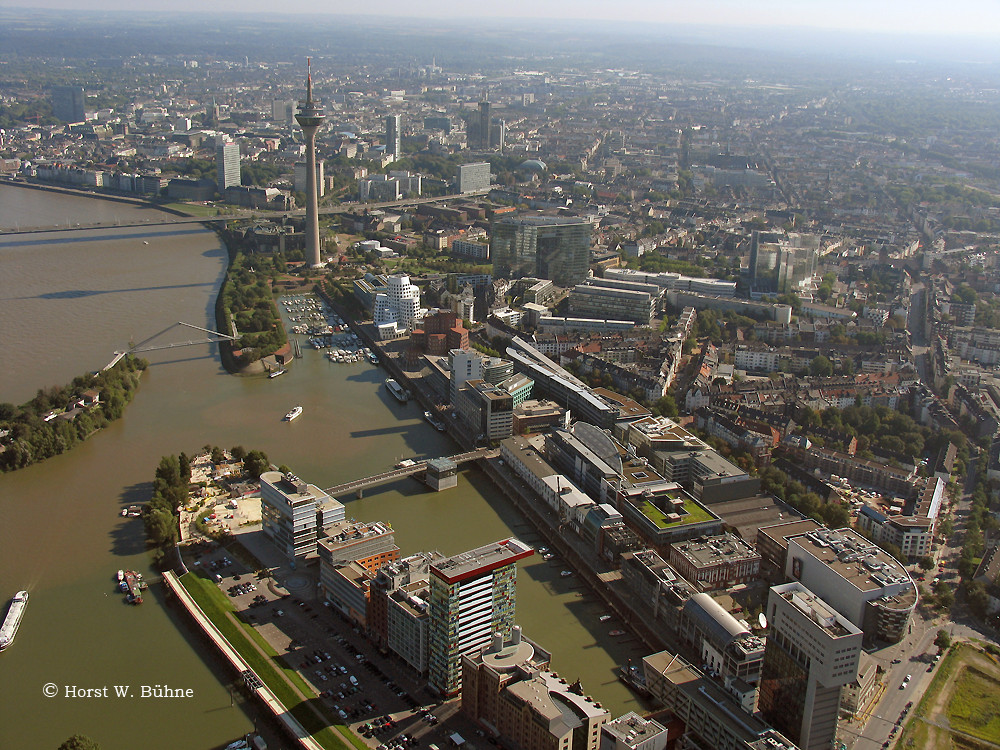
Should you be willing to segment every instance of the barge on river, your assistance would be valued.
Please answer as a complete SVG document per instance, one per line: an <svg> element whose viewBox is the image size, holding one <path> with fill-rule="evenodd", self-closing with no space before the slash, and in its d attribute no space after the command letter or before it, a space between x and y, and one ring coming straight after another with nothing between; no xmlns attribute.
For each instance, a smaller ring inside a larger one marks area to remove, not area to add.
<svg viewBox="0 0 1000 750"><path fill-rule="evenodd" d="M21 590L13 598L6 617L0 627L0 651L6 649L13 641L19 627L29 596L27 591Z"/></svg>
<svg viewBox="0 0 1000 750"><path fill-rule="evenodd" d="M410 397L410 393L394 379L390 378L385 380L385 386L394 398L401 403L407 403Z"/></svg>

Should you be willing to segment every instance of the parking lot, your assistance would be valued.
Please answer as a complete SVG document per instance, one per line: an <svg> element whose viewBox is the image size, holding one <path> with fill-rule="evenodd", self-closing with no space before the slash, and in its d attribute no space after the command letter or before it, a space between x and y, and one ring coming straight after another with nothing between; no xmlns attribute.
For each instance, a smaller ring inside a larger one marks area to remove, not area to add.
<svg viewBox="0 0 1000 750"><path fill-rule="evenodd" d="M326 706L331 717L337 716L372 748L395 750L432 744L445 747L451 734L457 731L466 738L477 730L459 714L459 701L439 702L426 690L425 684L410 667L391 654L382 654L365 638L363 633L316 596L315 582L297 588L292 596L273 578L259 578L223 550L216 550L197 559L194 568L201 568L229 598L241 619L251 624L278 653L285 665L297 671L314 689Z"/></svg>

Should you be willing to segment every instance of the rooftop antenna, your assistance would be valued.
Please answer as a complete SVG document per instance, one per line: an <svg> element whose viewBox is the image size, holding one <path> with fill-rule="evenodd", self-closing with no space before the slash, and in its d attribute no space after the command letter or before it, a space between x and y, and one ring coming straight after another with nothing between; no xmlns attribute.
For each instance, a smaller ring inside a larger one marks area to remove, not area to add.
<svg viewBox="0 0 1000 750"><path fill-rule="evenodd" d="M312 87L311 82L311 57L307 57L307 105L312 104L312 95L311 91Z"/></svg>

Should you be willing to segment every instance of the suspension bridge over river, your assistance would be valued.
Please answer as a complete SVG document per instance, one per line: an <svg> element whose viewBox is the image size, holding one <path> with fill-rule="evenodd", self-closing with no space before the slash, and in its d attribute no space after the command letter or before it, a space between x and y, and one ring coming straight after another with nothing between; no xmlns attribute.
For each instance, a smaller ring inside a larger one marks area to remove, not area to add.
<svg viewBox="0 0 1000 750"><path fill-rule="evenodd" d="M130 345L128 349L121 351L116 351L113 359L102 369L107 370L112 368L126 355L158 350L169 349L225 341L237 341L240 336L226 334L183 322L177 322L157 333L134 345ZM201 339L150 345L150 342L179 327L193 329L209 335Z"/></svg>

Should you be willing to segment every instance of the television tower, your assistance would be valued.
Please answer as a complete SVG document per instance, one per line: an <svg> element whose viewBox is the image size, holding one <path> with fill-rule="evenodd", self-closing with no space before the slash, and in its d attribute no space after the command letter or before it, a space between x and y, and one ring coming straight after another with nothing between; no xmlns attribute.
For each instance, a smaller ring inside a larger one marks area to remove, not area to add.
<svg viewBox="0 0 1000 750"><path fill-rule="evenodd" d="M306 260L313 268L321 267L319 236L317 174L315 147L315 134L325 120L323 109L314 103L312 96L311 73L311 58L307 58L307 99L300 103L295 117L305 136L307 150L306 169Z"/></svg>

